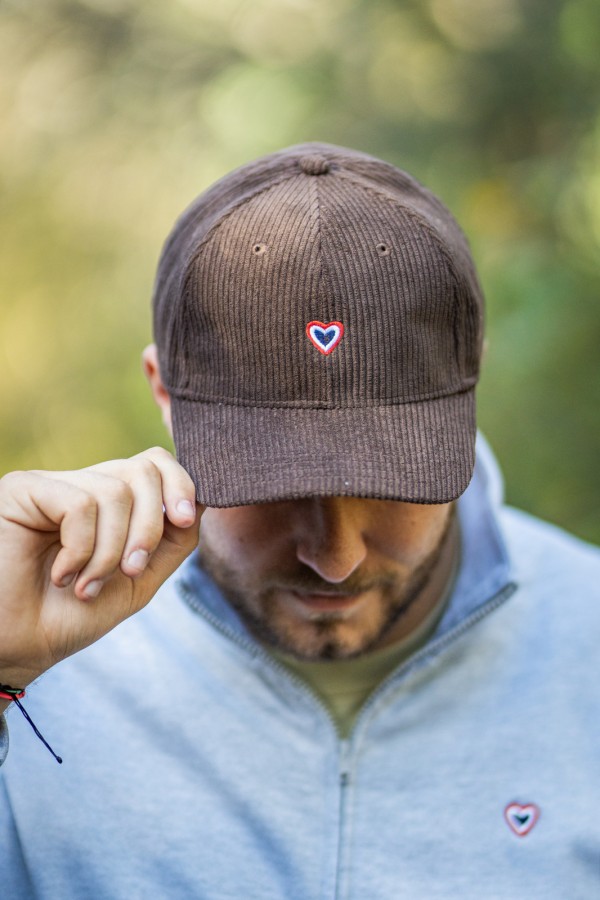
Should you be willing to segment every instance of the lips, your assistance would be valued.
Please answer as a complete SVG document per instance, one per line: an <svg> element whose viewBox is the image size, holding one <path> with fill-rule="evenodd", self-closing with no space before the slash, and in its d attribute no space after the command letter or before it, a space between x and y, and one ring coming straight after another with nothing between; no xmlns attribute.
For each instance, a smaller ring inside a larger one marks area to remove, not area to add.
<svg viewBox="0 0 600 900"><path fill-rule="evenodd" d="M290 591L295 600L307 608L314 611L340 611L347 610L362 598L362 594L317 593L301 593L294 591Z"/></svg>

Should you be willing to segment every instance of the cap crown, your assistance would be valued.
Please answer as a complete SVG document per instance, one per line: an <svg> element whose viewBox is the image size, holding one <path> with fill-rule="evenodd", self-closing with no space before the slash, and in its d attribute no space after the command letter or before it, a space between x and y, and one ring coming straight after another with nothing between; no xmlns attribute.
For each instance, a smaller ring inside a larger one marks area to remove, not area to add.
<svg viewBox="0 0 600 900"><path fill-rule="evenodd" d="M163 251L155 291L155 331L163 379L172 396L207 402L247 406L337 408L402 404L456 394L471 388L478 378L483 318L482 296L464 236L446 208L414 179L389 164L355 152L325 144L305 144L265 157L228 175L198 199L178 221ZM343 325L343 336L331 352L324 353L307 335L307 325L314 323Z"/></svg>

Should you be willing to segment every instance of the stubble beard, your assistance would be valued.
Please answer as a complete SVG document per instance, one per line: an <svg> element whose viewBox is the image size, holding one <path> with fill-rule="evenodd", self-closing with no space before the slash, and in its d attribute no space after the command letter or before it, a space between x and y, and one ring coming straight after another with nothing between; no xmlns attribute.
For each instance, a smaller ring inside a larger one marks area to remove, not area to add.
<svg viewBox="0 0 600 900"><path fill-rule="evenodd" d="M283 652L300 660L311 661L337 660L354 658L379 647L418 600L428 583L439 561L449 536L453 516L449 515L437 546L411 573L403 578L394 572L380 574L376 579L367 579L357 572L334 588L341 593L351 595L373 591L379 594L378 602L370 601L370 608L362 618L360 627L337 612L321 612L307 620L296 622L276 596L283 590L317 594L331 591L332 586L304 565L293 573L287 572L281 577L273 576L254 590L248 590L240 575L228 566L201 537L198 549L199 563L216 584L254 637L271 649Z"/></svg>

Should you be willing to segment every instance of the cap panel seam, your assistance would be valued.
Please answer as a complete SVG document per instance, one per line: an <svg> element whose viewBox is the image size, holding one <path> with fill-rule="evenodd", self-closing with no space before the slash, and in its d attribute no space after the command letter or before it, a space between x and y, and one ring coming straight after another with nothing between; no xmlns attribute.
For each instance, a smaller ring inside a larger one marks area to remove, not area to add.
<svg viewBox="0 0 600 900"><path fill-rule="evenodd" d="M360 184L365 190L380 197L388 202L401 207L408 217L418 222L423 228L438 245L451 272L458 284L464 283L464 279L456 270L450 249L444 239L430 222L420 213L397 196L381 187L369 184L361 179ZM340 177L355 184L359 180L340 170ZM466 242L466 238L457 222L454 222L456 229Z"/></svg>
<svg viewBox="0 0 600 900"><path fill-rule="evenodd" d="M330 308L332 315L334 306L333 300L335 296L333 286L333 281L328 266L323 247L324 241L324 230L321 207L322 207L322 201L320 187L320 182L318 178L313 178L313 184L311 188L314 192L317 214L318 251L320 266L320 275L321 287L325 289L321 291L321 303L324 292L326 299L326 306ZM330 397L335 394L337 383L333 367L328 367L326 372L327 386L327 392ZM335 399L327 402L334 407L336 403ZM323 177L327 177L326 173Z"/></svg>
<svg viewBox="0 0 600 900"><path fill-rule="evenodd" d="M247 197L245 197L222 214L218 219L206 232L198 244L195 244L192 252L185 262L182 267L184 277L181 283L181 289L186 290L188 281L192 274L191 269L197 258L200 254L205 244L212 238L214 234L233 214L238 212L246 204L279 185L297 174L298 173L285 173L285 176L280 178L266 186L262 187Z"/></svg>

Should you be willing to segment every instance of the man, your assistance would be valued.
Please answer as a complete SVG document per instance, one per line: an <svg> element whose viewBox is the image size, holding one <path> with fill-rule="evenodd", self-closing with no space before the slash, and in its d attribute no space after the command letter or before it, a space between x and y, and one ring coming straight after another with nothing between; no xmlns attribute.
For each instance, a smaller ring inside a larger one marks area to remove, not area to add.
<svg viewBox="0 0 600 900"><path fill-rule="evenodd" d="M154 298L156 344L144 351L144 369L175 442L179 463L160 448L72 473L15 473L0 483L0 677L6 700L47 672L21 701L66 762L56 767L14 709L10 716L11 748L2 770L0 882L9 898L323 898L592 897L600 890L598 666L600 560L598 552L553 528L502 506L499 474L482 438L475 449L474 392L482 346L482 297L466 242L447 209L407 174L364 154L324 144L305 144L263 158L227 176L197 200L178 221L162 252Z"/></svg>

